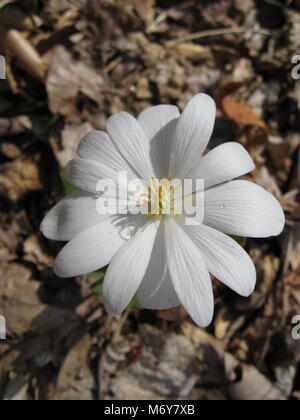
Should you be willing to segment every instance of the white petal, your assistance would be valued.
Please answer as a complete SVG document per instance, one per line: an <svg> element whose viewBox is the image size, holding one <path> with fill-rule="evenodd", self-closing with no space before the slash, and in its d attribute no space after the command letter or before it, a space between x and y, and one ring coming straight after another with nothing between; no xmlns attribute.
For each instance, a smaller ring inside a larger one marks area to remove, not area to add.
<svg viewBox="0 0 300 420"><path fill-rule="evenodd" d="M256 272L254 264L250 257L245 251L237 242L227 235L209 227L204 225L189 227L184 227L187 233L201 250L209 272L226 285L239 294L243 296L248 297L254 290L256 282Z"/></svg>
<svg viewBox="0 0 300 420"><path fill-rule="evenodd" d="M42 221L41 228L42 233L49 239L60 241L68 241L74 237L83 230L102 221L103 216L100 216L96 208L96 200L92 194L81 191L77 191L69 195L54 206Z"/></svg>
<svg viewBox="0 0 300 420"><path fill-rule="evenodd" d="M118 314L122 312L130 302L140 285L147 269L151 256L154 243L158 227L158 223L151 223L146 226L144 230L136 234L136 236L123 245L114 257L106 273L103 286L103 297L105 306L108 312L112 314Z"/></svg>
<svg viewBox="0 0 300 420"><path fill-rule="evenodd" d="M172 145L175 135L177 123L179 119L178 118L171 121L158 132L155 137L151 140L150 147L150 154L152 163L156 174L159 180L163 178L163 177L167 177L169 173L169 162L171 149Z"/></svg>
<svg viewBox="0 0 300 420"><path fill-rule="evenodd" d="M164 235L164 230L161 225L158 231L154 245L150 261L146 273L138 290L138 295L139 301L144 308L151 309L167 309L175 306L179 306L180 302L174 289L167 266L167 262L166 249Z"/></svg>
<svg viewBox="0 0 300 420"><path fill-rule="evenodd" d="M169 218L164 222L167 246L168 265L172 281L176 292L181 302L195 323L202 327L208 326L212 321L214 309L214 301L211 280L204 260L200 250L193 242L173 218Z"/></svg>
<svg viewBox="0 0 300 420"><path fill-rule="evenodd" d="M282 209L279 203L275 197L261 187L248 181L238 180L214 187L206 191L204 195L204 219L203 223L223 232L234 235L253 237L266 237L279 235L283 230L285 222L285 217Z"/></svg>
<svg viewBox="0 0 300 420"><path fill-rule="evenodd" d="M125 160L120 154L113 143L108 134L102 131L92 131L85 136L81 142L79 146L78 151L79 156L83 159L96 161L105 165L117 171L120 170L124 170L128 171L129 175L136 178L136 175L132 169Z"/></svg>
<svg viewBox="0 0 300 420"><path fill-rule="evenodd" d="M97 189L98 182L102 179L107 179L111 185L116 185L119 181L119 172L111 168L104 164L97 162L89 160L81 159L73 159L67 166L65 173L65 175L69 183L85 191L92 193L96 193Z"/></svg>
<svg viewBox="0 0 300 420"><path fill-rule="evenodd" d="M156 106L147 108L139 115L138 120L145 132L149 140L153 139L156 134L165 126L171 121L178 118L180 115L179 111L177 107L172 105L158 105Z"/></svg>
<svg viewBox="0 0 300 420"><path fill-rule="evenodd" d="M234 142L227 142L215 148L202 158L198 164L192 169L186 177L188 179L204 179L204 186L207 188L244 175L252 171L255 167L254 163L249 154L241 144Z"/></svg>
<svg viewBox="0 0 300 420"><path fill-rule="evenodd" d="M151 164L150 157L150 146L149 141L143 129L136 119L129 114L124 112L120 112L109 118L107 122L107 130L113 142L118 150L131 167L135 169L141 178L142 177L145 181L147 180L155 174Z"/></svg>
<svg viewBox="0 0 300 420"><path fill-rule="evenodd" d="M109 264L113 256L123 244L125 242L120 235L117 227L111 220L113 219L107 219L94 226L90 227L81 232L66 245L60 252L55 261L54 268L55 273L60 277L65 278L90 273L102 268Z"/></svg>
<svg viewBox="0 0 300 420"><path fill-rule="evenodd" d="M214 127L216 111L216 106L214 100L209 96L205 94L198 94L188 103L178 122L175 137L172 143L172 149L170 161L170 174L171 178L184 178L187 173L198 163L210 139Z"/></svg>

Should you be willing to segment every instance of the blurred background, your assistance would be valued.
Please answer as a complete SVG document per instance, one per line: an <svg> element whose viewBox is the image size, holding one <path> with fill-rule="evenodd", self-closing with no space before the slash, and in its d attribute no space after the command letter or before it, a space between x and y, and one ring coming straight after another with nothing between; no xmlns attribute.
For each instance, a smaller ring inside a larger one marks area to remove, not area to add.
<svg viewBox="0 0 300 420"><path fill-rule="evenodd" d="M185 0L0 0L0 50L1 58L0 103L0 315L6 319L6 340L0 339L0 398L12 400L177 399L223 400L300 399L300 340L292 337L294 316L300 313L300 210L299 201L300 147L300 69L293 57L300 53L300 0ZM112 317L106 313L101 302L102 271L73 279L61 280L52 273L53 260L62 245L46 240L38 230L42 218L57 201L73 190L64 179L64 167L75 155L80 139L93 128L103 130L108 116L123 109L137 116L145 107L161 103L176 104L182 110L190 98L200 91L213 96L218 105L217 120L210 148L233 139L245 146L256 163L256 170L247 177L270 191L279 199L287 218L286 229L280 237L260 240L245 239L241 242L256 263L259 281L255 293L248 299L240 298L213 278L216 308L213 324L205 331L194 325L183 308L160 311L141 310L136 300L122 316Z"/></svg>

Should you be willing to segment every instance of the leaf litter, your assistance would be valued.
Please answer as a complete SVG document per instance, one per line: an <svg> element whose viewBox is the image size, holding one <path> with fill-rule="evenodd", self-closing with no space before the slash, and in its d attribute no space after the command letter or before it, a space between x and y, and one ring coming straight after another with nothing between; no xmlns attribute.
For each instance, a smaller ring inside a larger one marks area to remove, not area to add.
<svg viewBox="0 0 300 420"><path fill-rule="evenodd" d="M160 0L90 0L58 1L0 0L0 53L5 55L7 79L0 81L0 312L7 320L7 340L0 342L0 398L10 400L176 399L219 400L296 400L300 398L300 341L292 340L293 316L300 314L299 230L300 120L299 83L291 78L291 58L300 51L299 1L280 2L223 0L219 2L172 2ZM255 293L247 300L236 296L213 278L216 305L215 322L205 331L193 325L182 307L164 311L139 310L137 301L120 317L112 317L105 312L100 297L104 272L62 281L53 274L52 263L61 245L45 240L39 232L39 225L44 215L64 194L74 191L64 178L64 167L75 155L81 137L91 129L104 129L107 117L123 109L136 115L146 107L160 103L177 104L181 110L192 96L201 91L209 93L218 101L216 125L210 147L214 147L226 140L236 140L248 149L256 165L256 170L246 177L272 192L281 202L287 217L287 226L281 237L267 240L243 239L242 244L251 255L257 267L258 281Z"/></svg>

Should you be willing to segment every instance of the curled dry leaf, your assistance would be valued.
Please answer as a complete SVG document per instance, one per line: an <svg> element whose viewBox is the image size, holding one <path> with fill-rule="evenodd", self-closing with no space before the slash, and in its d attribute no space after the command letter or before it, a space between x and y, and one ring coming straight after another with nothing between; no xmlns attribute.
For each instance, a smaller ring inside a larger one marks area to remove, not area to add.
<svg viewBox="0 0 300 420"><path fill-rule="evenodd" d="M46 76L45 66L42 59L36 49L32 46L30 42L22 36L20 32L14 29L10 29L5 31L0 42L0 51L10 55L15 59L18 66L19 66L34 78L44 83Z"/></svg>
<svg viewBox="0 0 300 420"><path fill-rule="evenodd" d="M280 389L274 387L270 381L264 376L254 367L249 365L243 364L241 371L241 380L233 383L229 386L231 396L235 400L250 401L248 400L257 401L262 401L282 400L286 399Z"/></svg>

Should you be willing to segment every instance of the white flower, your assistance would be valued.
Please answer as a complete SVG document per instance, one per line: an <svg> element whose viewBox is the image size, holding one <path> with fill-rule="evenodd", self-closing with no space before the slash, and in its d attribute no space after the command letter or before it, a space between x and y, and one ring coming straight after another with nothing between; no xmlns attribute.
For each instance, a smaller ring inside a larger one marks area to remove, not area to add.
<svg viewBox="0 0 300 420"><path fill-rule="evenodd" d="M45 236L52 240L69 241L59 254L55 262L54 272L61 277L71 277L95 271L109 264L103 284L103 296L106 309L113 314L119 314L127 307L136 292L143 307L151 309L165 309L182 304L195 322L204 328L212 321L214 302L210 273L241 296L248 296L253 292L256 281L256 273L254 265L247 253L229 235L264 237L279 235L283 229L285 222L284 214L277 200L269 192L246 180L229 181L253 170L255 165L246 150L237 142L228 142L217 147L201 158L213 131L216 109L214 101L206 94L198 94L190 101L181 116L176 106L161 105L147 109L136 119L123 111L113 116L107 121L107 133L96 131L87 135L80 144L78 151L80 158L72 161L67 168L67 180L81 190L68 196L54 207L42 222L41 229ZM204 222L196 226L186 226L183 216L165 215L158 211L157 217L125 215L117 218L113 216L100 216L96 209L95 200L96 188L99 178L108 178L117 182L119 170L126 170L131 179L140 178L147 180L152 177L159 179L166 177L184 179L205 179Z"/></svg>

